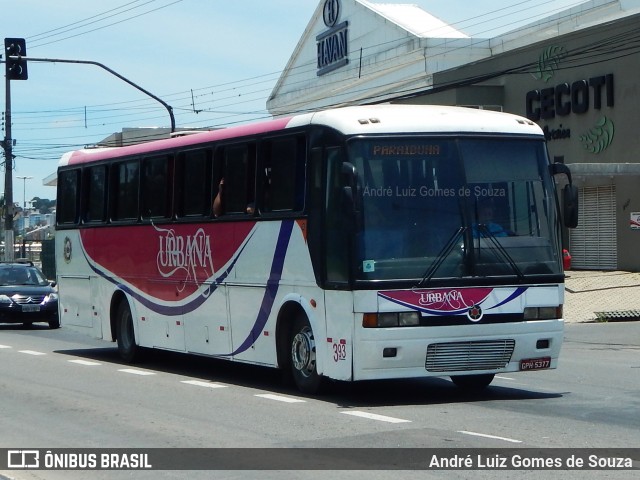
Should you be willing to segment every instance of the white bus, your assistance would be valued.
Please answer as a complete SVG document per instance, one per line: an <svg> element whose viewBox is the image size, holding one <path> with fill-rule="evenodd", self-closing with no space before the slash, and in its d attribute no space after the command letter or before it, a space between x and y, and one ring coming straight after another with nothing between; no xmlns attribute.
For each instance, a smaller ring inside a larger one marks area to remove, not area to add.
<svg viewBox="0 0 640 480"><path fill-rule="evenodd" d="M575 226L577 215L576 189L564 164L550 164L542 130L528 119L507 114L455 107L383 105L342 108L119 148L76 151L65 155L59 164L56 245L61 324L116 343L121 357L130 362L146 349L158 348L290 370L297 387L305 393L317 392L324 378L345 381L436 376L449 376L459 387L484 388L497 373L556 368L563 336L563 280L560 215L554 175L561 173L569 178L563 202L565 225Z"/></svg>

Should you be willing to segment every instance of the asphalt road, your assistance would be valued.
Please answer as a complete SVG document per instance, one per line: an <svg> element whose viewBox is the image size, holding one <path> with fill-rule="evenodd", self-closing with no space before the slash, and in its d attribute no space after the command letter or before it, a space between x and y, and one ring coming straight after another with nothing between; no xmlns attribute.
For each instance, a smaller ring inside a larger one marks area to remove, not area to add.
<svg viewBox="0 0 640 480"><path fill-rule="evenodd" d="M65 330L49 330L44 327L26 330L14 325L0 325L0 390L2 410L0 417L0 448L252 448L446 448L453 452L471 448L640 448L640 322L567 325L560 367L556 370L498 376L485 392L470 395L462 392L446 379L430 379L332 384L322 397L303 397L292 387L283 384L277 371L191 356L161 352L152 354L145 363L132 366L121 363L113 345ZM443 478L513 478L516 472L484 471L331 471L251 471L183 472L174 470L146 472L104 471L80 472L58 471L13 471L3 473L14 479L135 478L327 478ZM526 471L516 473L527 478L636 478L638 471Z"/></svg>

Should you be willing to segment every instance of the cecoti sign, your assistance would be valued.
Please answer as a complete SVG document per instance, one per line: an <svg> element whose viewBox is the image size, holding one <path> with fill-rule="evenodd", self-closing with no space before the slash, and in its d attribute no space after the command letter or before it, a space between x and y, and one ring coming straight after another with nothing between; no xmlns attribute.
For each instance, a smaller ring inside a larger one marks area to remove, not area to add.
<svg viewBox="0 0 640 480"><path fill-rule="evenodd" d="M563 83L552 87L526 92L526 117L533 121L553 119L557 116L567 116L572 113L577 114L586 113L592 107L597 110L601 109L604 101L607 107L614 107L613 74L598 76L586 80L579 80L572 83Z"/></svg>

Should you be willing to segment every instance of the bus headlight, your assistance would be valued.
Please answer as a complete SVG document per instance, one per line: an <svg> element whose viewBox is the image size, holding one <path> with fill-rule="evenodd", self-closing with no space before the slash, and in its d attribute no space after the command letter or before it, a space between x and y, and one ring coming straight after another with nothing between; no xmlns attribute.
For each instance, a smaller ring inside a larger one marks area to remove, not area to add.
<svg viewBox="0 0 640 480"><path fill-rule="evenodd" d="M418 312L400 312L399 315L399 326L418 326L420 323L420 318Z"/></svg>
<svg viewBox="0 0 640 480"><path fill-rule="evenodd" d="M363 327L368 328L380 328L412 326L419 326L420 322L420 317L419 313L414 311L415 312L400 312L366 313L363 317Z"/></svg>
<svg viewBox="0 0 640 480"><path fill-rule="evenodd" d="M398 326L398 313L381 313L377 315L378 319L377 324L378 327L391 327Z"/></svg>

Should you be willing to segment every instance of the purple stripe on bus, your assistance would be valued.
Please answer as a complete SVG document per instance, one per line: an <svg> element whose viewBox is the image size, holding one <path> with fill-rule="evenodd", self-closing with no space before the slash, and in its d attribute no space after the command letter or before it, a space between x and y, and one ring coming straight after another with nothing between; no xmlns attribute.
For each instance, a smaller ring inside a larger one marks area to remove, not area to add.
<svg viewBox="0 0 640 480"><path fill-rule="evenodd" d="M267 283L265 291L259 312L253 327L245 339L238 348L229 354L221 356L232 356L243 352L250 348L260 336L261 333L265 326L270 315L274 304L283 270L288 244L292 233L294 221L289 220L282 222L276 246L269 279Z"/></svg>
<svg viewBox="0 0 640 480"><path fill-rule="evenodd" d="M489 308L489 310L499 307L505 304L522 295L529 288L527 287L518 287L509 297L501 302L494 306Z"/></svg>

